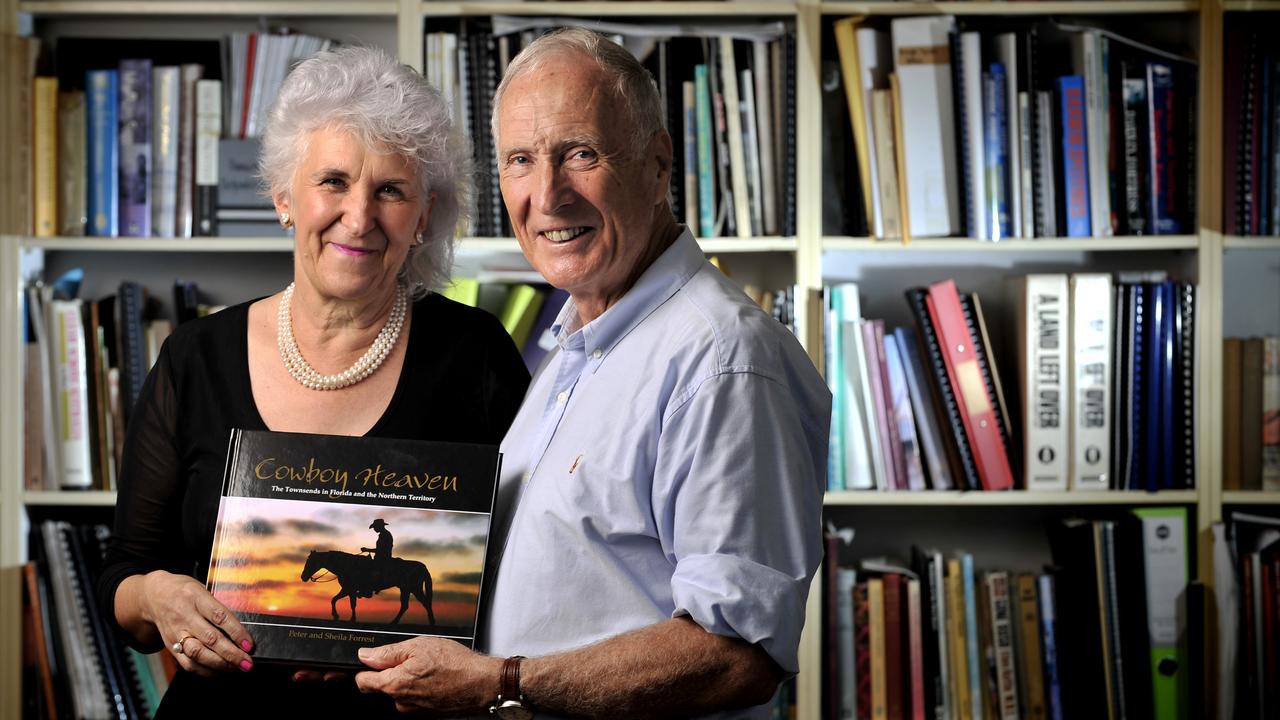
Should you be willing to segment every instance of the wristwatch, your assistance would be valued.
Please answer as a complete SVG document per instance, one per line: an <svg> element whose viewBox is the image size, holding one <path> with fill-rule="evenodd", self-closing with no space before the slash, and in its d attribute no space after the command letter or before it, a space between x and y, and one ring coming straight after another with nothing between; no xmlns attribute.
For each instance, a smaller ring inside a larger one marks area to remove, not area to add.
<svg viewBox="0 0 1280 720"><path fill-rule="evenodd" d="M514 656L506 659L502 667L500 693L490 709L490 713L500 720L530 720L533 716L533 712L524 702L524 698L520 691L520 666L523 656Z"/></svg>

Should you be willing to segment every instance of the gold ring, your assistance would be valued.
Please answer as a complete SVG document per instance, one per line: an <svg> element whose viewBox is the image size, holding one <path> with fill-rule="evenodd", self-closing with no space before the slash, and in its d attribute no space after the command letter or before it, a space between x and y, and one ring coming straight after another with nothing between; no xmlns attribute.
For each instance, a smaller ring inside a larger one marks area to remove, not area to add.
<svg viewBox="0 0 1280 720"><path fill-rule="evenodd" d="M185 640L195 637L189 634L185 634L182 638L172 644L170 648L175 655L181 655L185 654L184 647Z"/></svg>

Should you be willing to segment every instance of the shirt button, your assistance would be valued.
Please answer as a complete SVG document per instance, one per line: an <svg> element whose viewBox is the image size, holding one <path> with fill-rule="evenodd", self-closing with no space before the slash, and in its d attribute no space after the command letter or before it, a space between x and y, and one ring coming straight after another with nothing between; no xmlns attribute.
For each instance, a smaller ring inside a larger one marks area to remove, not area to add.
<svg viewBox="0 0 1280 720"><path fill-rule="evenodd" d="M597 360L601 358L603 354L600 349L595 349L592 353L592 357Z"/></svg>
<svg viewBox="0 0 1280 720"><path fill-rule="evenodd" d="M531 472L527 472L523 474L521 478L522 482L526 483L530 480L531 476Z"/></svg>
<svg viewBox="0 0 1280 720"><path fill-rule="evenodd" d="M568 396L568 391L562 391L557 394L557 403L561 405L566 404Z"/></svg>

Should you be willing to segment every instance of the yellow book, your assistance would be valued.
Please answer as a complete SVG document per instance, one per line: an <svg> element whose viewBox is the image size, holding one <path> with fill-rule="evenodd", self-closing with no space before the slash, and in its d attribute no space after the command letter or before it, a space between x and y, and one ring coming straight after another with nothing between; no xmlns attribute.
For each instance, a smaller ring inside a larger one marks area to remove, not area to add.
<svg viewBox="0 0 1280 720"><path fill-rule="evenodd" d="M511 286L505 305L499 318L518 348L523 348L528 338L544 297L534 286L523 284Z"/></svg>
<svg viewBox="0 0 1280 720"><path fill-rule="evenodd" d="M869 147L866 123L866 100L863 96L861 72L856 39L856 29L866 19L862 15L837 20L833 26L855 146L865 210L869 216L873 209L872 183L876 181L872 176L868 151Z"/></svg>
<svg viewBox="0 0 1280 720"><path fill-rule="evenodd" d="M948 559L945 578L947 611L946 626L951 667L951 706L956 709L956 720L973 720L968 669L966 656L965 621L965 606L961 564L959 559Z"/></svg>
<svg viewBox="0 0 1280 720"><path fill-rule="evenodd" d="M33 176L34 234L39 237L54 237L58 232L58 121L58 80L54 77L35 77L33 87L33 107L32 112L33 134Z"/></svg>
<svg viewBox="0 0 1280 720"><path fill-rule="evenodd" d="M84 94L82 90L58 92L58 131L57 164L59 194L58 199L59 226L56 234L62 236L84 236L87 219L86 196L85 189L87 136Z"/></svg>
<svg viewBox="0 0 1280 720"><path fill-rule="evenodd" d="M895 155L897 162L898 201L899 205L901 240L903 245L910 244L911 232L907 178L908 167L906 163L903 130L903 113L900 84L897 74L890 74L890 84L893 114L893 127L895 151Z"/></svg>
<svg viewBox="0 0 1280 720"><path fill-rule="evenodd" d="M888 717L887 704L887 688L885 646L884 599L883 579L871 577L868 581L868 611L870 623L869 644L871 683L871 720L884 720Z"/></svg>
<svg viewBox="0 0 1280 720"><path fill-rule="evenodd" d="M447 298L468 306L476 307L478 303L479 287L479 281L473 278L453 278L452 284L440 290L440 294Z"/></svg>

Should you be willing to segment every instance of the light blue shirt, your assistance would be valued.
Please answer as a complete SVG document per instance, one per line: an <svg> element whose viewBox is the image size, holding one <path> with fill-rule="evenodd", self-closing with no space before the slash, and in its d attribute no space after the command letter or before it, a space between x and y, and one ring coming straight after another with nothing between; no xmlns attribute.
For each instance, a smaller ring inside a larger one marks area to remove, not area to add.
<svg viewBox="0 0 1280 720"><path fill-rule="evenodd" d="M569 299L552 329L559 345L545 361L503 443L503 464L492 543L502 549L484 620L489 654L537 656L567 650L684 615L710 632L757 643L786 671L794 674L809 584L821 560L821 498L825 485L830 412L830 392L792 334L765 313L707 261L688 230L647 269L632 288L601 316L579 329L575 304ZM768 704L731 716L769 718Z"/></svg>

